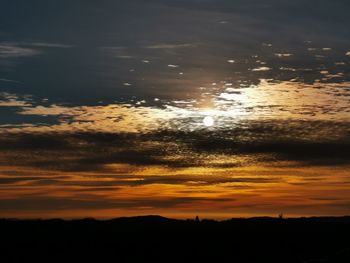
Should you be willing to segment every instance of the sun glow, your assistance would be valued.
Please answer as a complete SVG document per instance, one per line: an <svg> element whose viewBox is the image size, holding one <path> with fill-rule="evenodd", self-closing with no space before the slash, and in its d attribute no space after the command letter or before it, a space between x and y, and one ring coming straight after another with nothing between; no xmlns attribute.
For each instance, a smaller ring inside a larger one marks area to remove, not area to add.
<svg viewBox="0 0 350 263"><path fill-rule="evenodd" d="M213 126L215 122L213 117L209 116L206 116L203 120L203 124L208 127L209 127Z"/></svg>

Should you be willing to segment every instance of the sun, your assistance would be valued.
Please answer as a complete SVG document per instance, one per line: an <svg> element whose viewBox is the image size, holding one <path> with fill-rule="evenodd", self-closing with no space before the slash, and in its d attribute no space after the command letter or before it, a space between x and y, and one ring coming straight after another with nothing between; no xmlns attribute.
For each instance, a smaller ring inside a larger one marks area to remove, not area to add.
<svg viewBox="0 0 350 263"><path fill-rule="evenodd" d="M214 125L214 121L213 117L209 116L206 116L203 120L203 124L208 127L210 127Z"/></svg>

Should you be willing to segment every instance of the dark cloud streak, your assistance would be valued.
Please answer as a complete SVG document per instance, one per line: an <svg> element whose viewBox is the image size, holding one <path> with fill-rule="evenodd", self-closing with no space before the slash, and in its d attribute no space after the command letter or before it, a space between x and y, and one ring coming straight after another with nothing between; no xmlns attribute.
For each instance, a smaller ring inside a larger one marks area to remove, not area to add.
<svg viewBox="0 0 350 263"><path fill-rule="evenodd" d="M295 161L309 165L335 165L348 164L350 159L350 140L348 134L347 124L327 122L306 123L279 123L253 122L229 130L188 132L162 131L145 134L76 133L68 134L51 133L43 134L22 134L3 136L0 140L0 149L3 156L1 163L5 165L25 166L66 171L104 171L109 164L127 164L135 166L161 166L176 168L212 166L206 163L208 157L222 154L233 160L220 164L213 163L213 167L222 168L251 165L257 162ZM252 156L251 161L243 162L235 161L235 157ZM342 125L342 129L336 130Z"/></svg>

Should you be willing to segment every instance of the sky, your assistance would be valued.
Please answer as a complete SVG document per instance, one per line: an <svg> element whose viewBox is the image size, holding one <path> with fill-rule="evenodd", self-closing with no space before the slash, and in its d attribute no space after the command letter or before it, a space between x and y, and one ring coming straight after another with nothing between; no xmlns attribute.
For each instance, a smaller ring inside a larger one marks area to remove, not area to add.
<svg viewBox="0 0 350 263"><path fill-rule="evenodd" d="M159 0L43 1L3 0L0 5L0 217L37 218L74 218L89 217L104 218L154 214L177 218L192 218L196 216L219 219L235 217L274 216L282 213L289 217L333 215L350 215L350 28L350 3L346 0L264 0Z"/></svg>

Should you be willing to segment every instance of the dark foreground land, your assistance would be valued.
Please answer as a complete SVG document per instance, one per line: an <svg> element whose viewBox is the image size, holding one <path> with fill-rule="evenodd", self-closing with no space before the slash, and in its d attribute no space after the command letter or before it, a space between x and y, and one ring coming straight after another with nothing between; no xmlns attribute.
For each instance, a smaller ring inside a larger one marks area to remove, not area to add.
<svg viewBox="0 0 350 263"><path fill-rule="evenodd" d="M234 219L220 222L205 220L200 221L190 220L185 221L168 219L156 216L123 218L105 221L100 221L89 219L69 221L57 220L0 220L0 262L29 262L29 260L51 262L83 262L88 260L98 262L245 262L249 263L260 262L336 262L350 263L350 217L334 218L316 218L282 219L268 218Z"/></svg>

